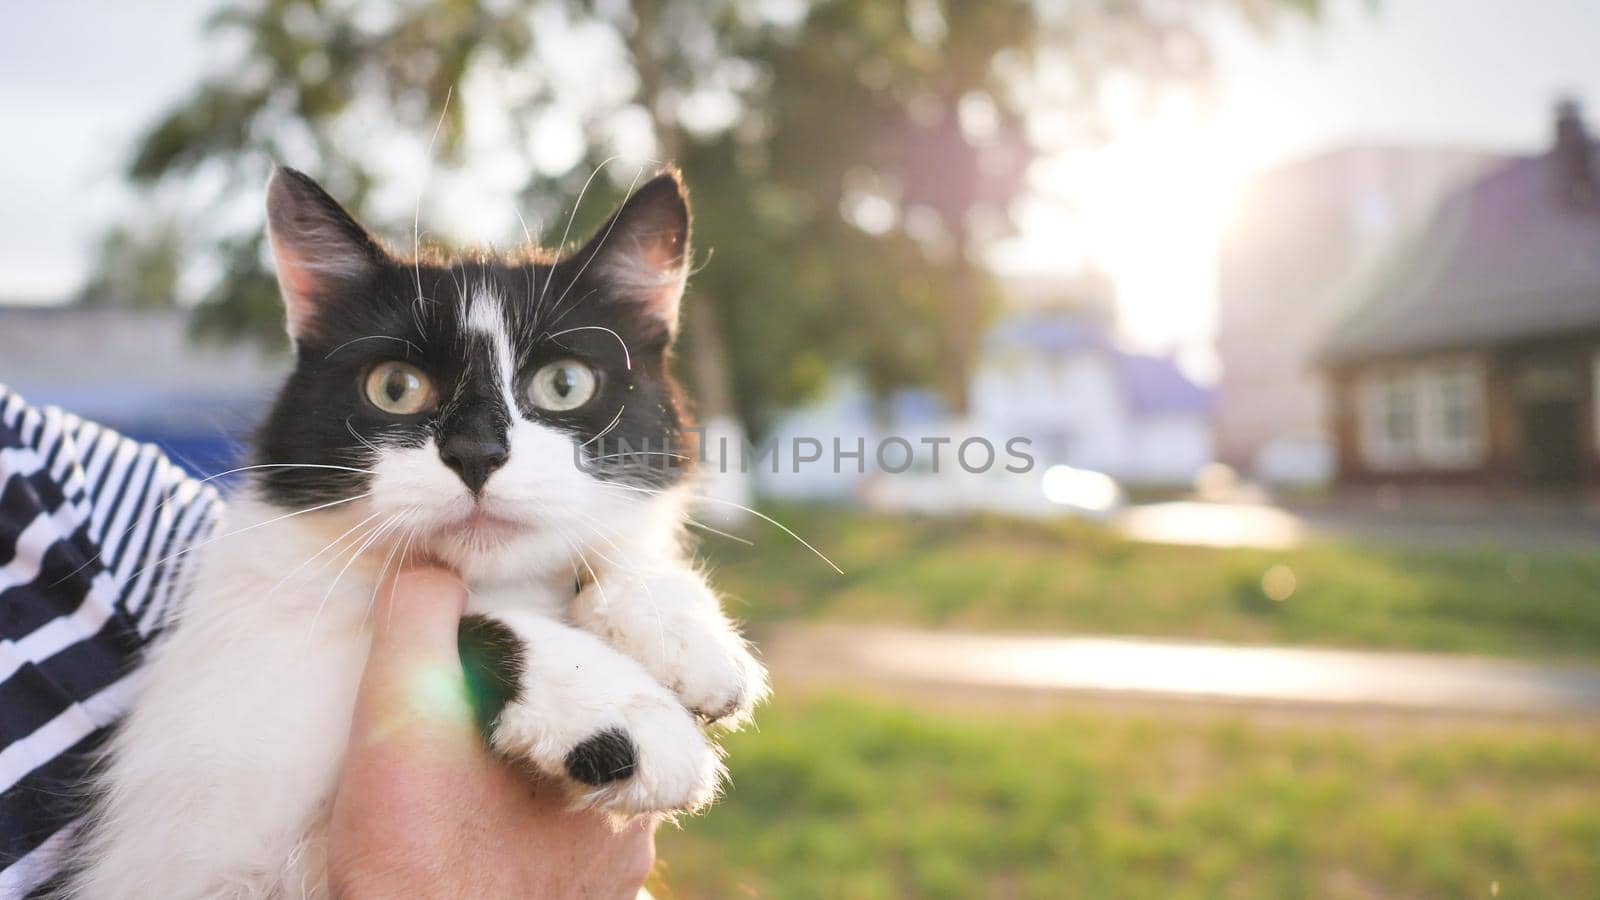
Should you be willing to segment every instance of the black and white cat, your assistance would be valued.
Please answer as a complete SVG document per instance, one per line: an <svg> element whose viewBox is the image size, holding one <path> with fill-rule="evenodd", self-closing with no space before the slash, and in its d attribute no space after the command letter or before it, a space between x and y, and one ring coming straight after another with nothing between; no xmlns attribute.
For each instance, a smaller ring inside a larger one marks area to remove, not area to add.
<svg viewBox="0 0 1600 900"><path fill-rule="evenodd" d="M280 168L268 188L269 231L297 362L261 431L250 485L231 501L218 539L202 550L193 589L145 668L136 703L114 740L66 893L91 898L290 897L323 893L325 820L374 623L369 612L384 571L405 554L427 555L459 571L470 587L463 652L495 647L488 682L501 688L482 718L493 750L572 783L581 801L623 816L692 809L710 802L723 775L719 752L702 733L702 721L741 721L766 692L766 675L680 547L683 468L679 395L666 368L688 265L689 210L678 176L668 171L636 191L585 246L563 257L402 260L390 254L309 177Z"/></svg>

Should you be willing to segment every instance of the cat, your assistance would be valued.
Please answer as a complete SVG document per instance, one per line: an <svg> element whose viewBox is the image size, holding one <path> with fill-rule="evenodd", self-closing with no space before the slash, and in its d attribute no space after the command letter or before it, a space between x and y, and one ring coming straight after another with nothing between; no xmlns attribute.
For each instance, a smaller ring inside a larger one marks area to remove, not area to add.
<svg viewBox="0 0 1600 900"><path fill-rule="evenodd" d="M296 362L258 433L248 484L232 498L218 536L202 547L191 591L143 667L138 695L109 748L64 894L92 898L278 897L325 894L325 823L374 620L369 613L384 574L403 556L423 554L459 572L471 592L460 635L463 658L486 658L480 716L491 751L569 784L577 801L624 817L698 809L711 801L726 773L704 724L744 722L768 691L765 672L682 547L685 413L668 365L689 264L690 210L680 177L670 168L632 193L587 243L561 257L530 248L524 257L401 258L387 249L312 179L279 167L268 184L268 232Z"/></svg>

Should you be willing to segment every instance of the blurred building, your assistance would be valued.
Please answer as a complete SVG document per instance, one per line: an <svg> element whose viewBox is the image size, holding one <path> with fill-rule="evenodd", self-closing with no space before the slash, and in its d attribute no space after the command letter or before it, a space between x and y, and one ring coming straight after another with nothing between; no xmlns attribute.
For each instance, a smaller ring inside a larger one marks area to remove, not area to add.
<svg viewBox="0 0 1600 900"><path fill-rule="evenodd" d="M1505 162L1446 197L1423 229L1393 250L1322 347L1335 399L1327 414L1337 440L1340 480L1348 482L1479 483L1506 485L1567 485L1600 483L1600 275L1600 158L1575 103L1563 102L1557 108L1553 139L1546 153Z"/></svg>
<svg viewBox="0 0 1600 900"><path fill-rule="evenodd" d="M1325 389L1313 359L1314 349L1347 310L1357 282L1399 235L1419 225L1441 196L1503 159L1484 153L1424 147L1359 147L1333 151L1283 166L1258 178L1247 190L1225 232L1219 250L1218 319L1217 347L1221 364L1215 425L1219 459L1267 482L1317 482L1332 476L1333 458Z"/></svg>
<svg viewBox="0 0 1600 900"><path fill-rule="evenodd" d="M246 437L263 413L272 391L286 371L287 359L270 357L240 346L209 346L188 340L186 310L141 311L112 307L0 307L0 381L36 405L54 405L142 440L160 444L172 458L198 474L215 474L239 464Z"/></svg>
<svg viewBox="0 0 1600 900"><path fill-rule="evenodd" d="M1103 472L1130 484L1187 485L1214 458L1211 421L1212 394L1185 375L1172 358L1124 351L1096 317L1060 312L1040 311L1016 314L999 322L986 338L982 364L973 377L971 418L988 433L1029 436L1040 465L1064 465Z"/></svg>
<svg viewBox="0 0 1600 900"><path fill-rule="evenodd" d="M978 368L972 376L968 416L952 417L934 392L904 389L876 405L858 379L840 373L819 401L780 417L770 436L782 455L800 440L815 439L825 448L824 463L795 467L784 455L773 472L766 465L755 472L761 492L782 497L847 499L859 496L863 485L883 475L870 464L871 450L888 438L903 438L918 454L910 471L892 477L911 492L942 496L951 503L981 504L1015 488L1042 502L1038 478L1053 465L1103 473L1130 485L1189 486L1199 471L1214 459L1211 434L1212 393L1185 375L1172 358L1126 351L1117 344L1108 307L1092 303L1068 309L1039 304L1001 319L986 335ZM1002 454L985 488L988 498L968 496L954 482L966 480L951 461L952 448L971 436L985 438ZM836 438L844 448L855 448L858 437L867 443L869 462L864 471L850 464L837 471L825 462ZM1007 477L1001 467L1014 460L1003 451L1017 436L1028 440L1023 448L1034 461L1029 479ZM932 481L932 441L946 440L940 470L948 483ZM1025 504L1011 497L1005 507L1014 511Z"/></svg>

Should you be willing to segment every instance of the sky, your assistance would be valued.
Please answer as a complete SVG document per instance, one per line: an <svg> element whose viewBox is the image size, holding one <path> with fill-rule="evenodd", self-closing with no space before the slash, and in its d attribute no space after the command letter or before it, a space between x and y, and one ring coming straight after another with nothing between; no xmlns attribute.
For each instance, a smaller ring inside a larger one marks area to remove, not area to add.
<svg viewBox="0 0 1600 900"><path fill-rule="evenodd" d="M0 217L0 299L50 302L71 293L85 277L95 237L122 200L117 174L141 125L185 92L186 85L202 71L208 55L199 28L211 4L197 0L167 0L159 5L101 0L75 0L71 3L34 3L27 0L0 0L7 26L0 30L0 116L6 137L0 148L0 195L6 202Z"/></svg>
<svg viewBox="0 0 1600 900"><path fill-rule="evenodd" d="M1038 179L1054 192L1073 196L1074 213L1043 201L1023 208L1021 235L994 255L1004 272L1047 273L1089 261L1110 271L1119 288L1119 314L1130 339L1141 347L1192 352L1207 345L1214 313L1212 245L1229 200L1254 172L1301 155L1351 143L1425 143L1535 153L1547 142L1553 97L1564 92L1588 101L1600 126L1600 4L1591 0L1377 0L1332 0L1332 13L1318 25L1281 27L1265 36L1235 25L1219 27L1215 42L1218 81L1213 106L1134 123L1109 148L1044 162ZM130 202L116 175L141 124L180 97L214 54L201 32L208 0L169 0L158 5L95 0L58 4L2 0L8 25L0 34L0 104L7 140L0 148L0 299L50 302L69 296L86 275L95 236L104 223Z"/></svg>

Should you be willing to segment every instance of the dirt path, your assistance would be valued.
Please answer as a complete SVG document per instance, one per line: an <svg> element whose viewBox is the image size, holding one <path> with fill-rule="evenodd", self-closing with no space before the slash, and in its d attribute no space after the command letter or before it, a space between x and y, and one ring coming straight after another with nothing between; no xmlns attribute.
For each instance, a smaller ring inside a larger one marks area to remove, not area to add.
<svg viewBox="0 0 1600 900"><path fill-rule="evenodd" d="M1184 705L1221 704L1309 711L1474 717L1534 716L1600 722L1600 668L1543 665L1467 656L1196 643L1129 638L1013 636L841 625L785 625L768 628L756 637L780 687L884 689L980 700L984 697L1076 698Z"/></svg>

